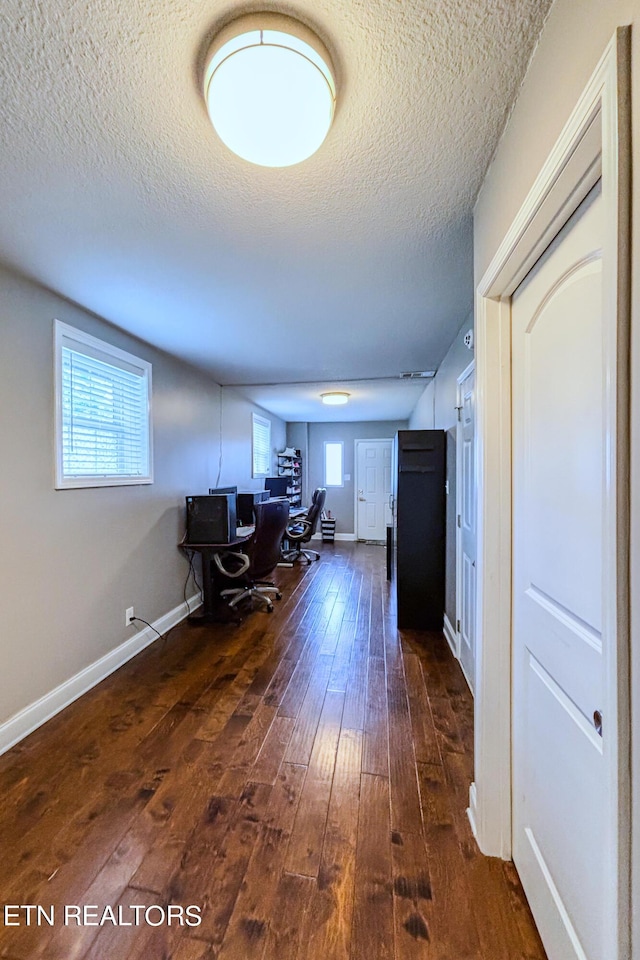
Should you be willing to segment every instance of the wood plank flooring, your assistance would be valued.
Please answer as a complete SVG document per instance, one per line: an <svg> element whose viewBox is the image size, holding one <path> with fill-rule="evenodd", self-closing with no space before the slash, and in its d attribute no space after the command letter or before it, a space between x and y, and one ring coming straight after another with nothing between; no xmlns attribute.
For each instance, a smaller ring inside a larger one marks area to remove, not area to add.
<svg viewBox="0 0 640 960"><path fill-rule="evenodd" d="M0 759L0 904L54 906L54 926L18 912L19 926L0 925L0 957L10 960L500 960L543 960L545 956L513 866L479 855L465 815L472 772L473 704L460 671L441 635L396 631L391 589L385 579L382 547L339 543L325 546L320 563L276 571L284 596L273 614L250 611L241 625L180 626ZM200 907L202 920L199 926L165 922L169 905ZM94 905L93 925L63 924L63 905ZM96 924L106 905L132 925ZM133 906L152 907L145 923L133 924Z"/></svg>

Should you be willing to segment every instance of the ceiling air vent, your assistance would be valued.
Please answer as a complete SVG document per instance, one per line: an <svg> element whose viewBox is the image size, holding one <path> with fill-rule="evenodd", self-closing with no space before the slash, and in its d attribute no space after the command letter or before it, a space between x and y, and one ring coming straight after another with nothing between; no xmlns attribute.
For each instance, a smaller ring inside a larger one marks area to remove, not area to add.
<svg viewBox="0 0 640 960"><path fill-rule="evenodd" d="M424 379L433 378L435 375L435 371L431 370L426 371L419 371L401 372L400 377L402 379Z"/></svg>

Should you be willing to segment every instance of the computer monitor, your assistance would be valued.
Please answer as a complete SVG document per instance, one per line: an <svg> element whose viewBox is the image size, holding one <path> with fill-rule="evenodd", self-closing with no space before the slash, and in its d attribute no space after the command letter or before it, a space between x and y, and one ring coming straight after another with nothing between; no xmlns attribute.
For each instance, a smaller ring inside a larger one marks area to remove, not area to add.
<svg viewBox="0 0 640 960"><path fill-rule="evenodd" d="M287 489L290 482L290 477L265 477L265 489L269 490L271 498L283 497L287 495Z"/></svg>
<svg viewBox="0 0 640 960"><path fill-rule="evenodd" d="M269 499L270 495L269 490L262 490L251 492L238 492L236 500L236 510L238 523L244 526L255 524L254 508L256 503Z"/></svg>
<svg viewBox="0 0 640 960"><path fill-rule="evenodd" d="M231 494L237 496L237 486L225 486L227 487L209 488L209 495L216 495Z"/></svg>

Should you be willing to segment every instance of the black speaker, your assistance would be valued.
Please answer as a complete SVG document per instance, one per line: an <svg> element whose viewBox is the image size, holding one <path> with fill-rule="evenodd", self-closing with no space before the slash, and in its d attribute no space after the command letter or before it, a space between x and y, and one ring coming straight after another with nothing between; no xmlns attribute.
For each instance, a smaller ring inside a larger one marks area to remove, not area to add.
<svg viewBox="0 0 640 960"><path fill-rule="evenodd" d="M236 533L236 498L234 494L208 496L204 495L186 497L187 526L186 543L202 544L211 543L227 543L235 539Z"/></svg>

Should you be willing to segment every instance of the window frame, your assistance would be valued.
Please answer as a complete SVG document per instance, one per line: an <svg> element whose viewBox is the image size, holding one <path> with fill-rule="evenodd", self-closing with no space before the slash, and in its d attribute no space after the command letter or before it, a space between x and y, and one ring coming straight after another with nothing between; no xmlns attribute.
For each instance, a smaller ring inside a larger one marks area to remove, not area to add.
<svg viewBox="0 0 640 960"><path fill-rule="evenodd" d="M324 486L334 488L343 488L345 484L344 478L345 474L344 445L344 441L330 441L324 440L323 457L323 464ZM327 446L339 446L341 451L340 458L340 471L341 483L329 483L327 476Z"/></svg>
<svg viewBox="0 0 640 960"><path fill-rule="evenodd" d="M55 489L70 489L153 484L153 429L152 406L152 364L109 343L55 318L54 323L54 421ZM105 364L112 358L114 367L125 365L139 369L146 385L146 426L147 472L141 475L66 476L64 471L63 428L63 385L62 352L64 346L82 353L82 347L89 348L84 355L91 356L90 351L97 351L105 355Z"/></svg>
<svg viewBox="0 0 640 960"><path fill-rule="evenodd" d="M254 412L252 414L251 454L252 460L251 466L252 470L252 478L257 479L262 479L271 475L270 471L272 468L272 451L271 447L272 425L272 420ZM266 469L262 471L256 469L256 426L257 424L268 429L267 454L267 461Z"/></svg>

